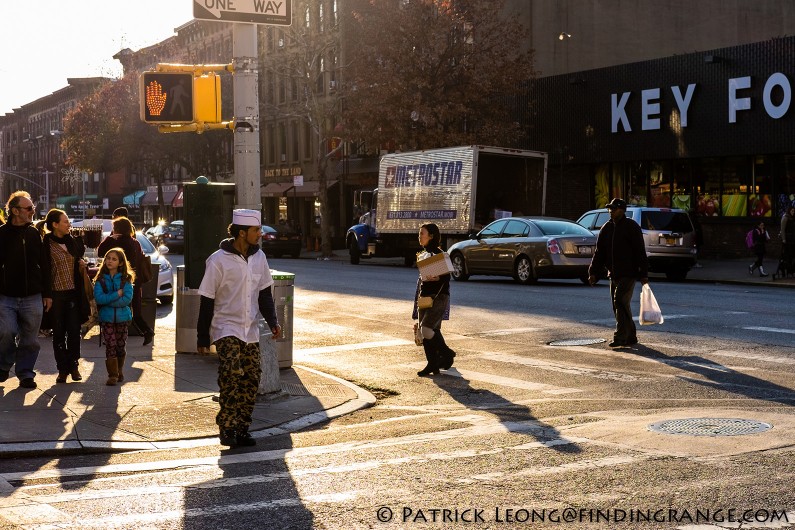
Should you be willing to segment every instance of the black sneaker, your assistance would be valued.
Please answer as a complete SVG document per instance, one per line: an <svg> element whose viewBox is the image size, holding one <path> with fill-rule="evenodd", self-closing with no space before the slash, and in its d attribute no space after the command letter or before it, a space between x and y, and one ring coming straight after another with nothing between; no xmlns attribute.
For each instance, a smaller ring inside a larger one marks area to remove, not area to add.
<svg viewBox="0 0 795 530"><path fill-rule="evenodd" d="M0 370L0 382L4 382L8 380L9 376L10 370Z"/></svg>
<svg viewBox="0 0 795 530"><path fill-rule="evenodd" d="M237 446L237 437L236 433L232 430L221 430L219 438L221 446L222 445L233 447Z"/></svg>
<svg viewBox="0 0 795 530"><path fill-rule="evenodd" d="M614 340L607 345L611 348L621 348L626 346L626 344L622 342Z"/></svg>
<svg viewBox="0 0 795 530"><path fill-rule="evenodd" d="M37 385L33 378L24 378L20 380L19 386L22 388L34 389L37 388Z"/></svg>
<svg viewBox="0 0 795 530"><path fill-rule="evenodd" d="M237 445L242 446L256 446L256 441L247 430L242 432L238 432L236 437L237 439Z"/></svg>

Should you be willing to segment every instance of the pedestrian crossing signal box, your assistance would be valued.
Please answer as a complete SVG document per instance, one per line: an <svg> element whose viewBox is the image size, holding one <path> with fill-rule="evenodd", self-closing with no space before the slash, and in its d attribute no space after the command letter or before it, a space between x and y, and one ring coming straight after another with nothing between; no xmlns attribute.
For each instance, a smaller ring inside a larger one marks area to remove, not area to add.
<svg viewBox="0 0 795 530"><path fill-rule="evenodd" d="M192 72L144 72L140 78L140 113L142 121L153 124L186 124L198 122L213 123L221 123L221 96L220 77L213 73L195 77Z"/></svg>

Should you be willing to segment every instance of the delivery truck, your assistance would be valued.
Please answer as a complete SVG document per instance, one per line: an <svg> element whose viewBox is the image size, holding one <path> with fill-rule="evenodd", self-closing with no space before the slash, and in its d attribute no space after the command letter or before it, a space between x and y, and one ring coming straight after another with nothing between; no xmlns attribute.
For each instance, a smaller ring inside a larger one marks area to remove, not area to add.
<svg viewBox="0 0 795 530"><path fill-rule="evenodd" d="M358 264L361 258L382 257L403 257L406 265L412 265L419 250L417 235L422 223L433 222L439 226L445 247L464 239L495 219L515 215L544 215L546 210L546 196L547 154L542 152L475 145L388 154L380 158L378 188L373 190L360 190L354 194L354 209L360 216L357 223L346 231L346 243L352 264Z"/></svg>

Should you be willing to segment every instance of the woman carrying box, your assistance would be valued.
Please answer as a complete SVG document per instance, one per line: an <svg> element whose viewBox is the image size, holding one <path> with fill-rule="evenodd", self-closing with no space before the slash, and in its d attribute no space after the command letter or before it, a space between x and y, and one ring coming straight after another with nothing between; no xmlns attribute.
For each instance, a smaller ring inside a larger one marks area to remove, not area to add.
<svg viewBox="0 0 795 530"><path fill-rule="evenodd" d="M414 316L418 318L427 364L425 368L418 372L418 376L427 376L431 374L439 374L440 369L449 369L452 365L455 352L448 347L440 331L442 320L449 318L449 292L450 276L449 272L439 275L422 275L422 268L418 265L421 271L417 292L418 298L429 297L433 300L429 307L425 307L415 299L414 310ZM440 231L437 225L433 223L427 223L422 225L419 231L419 242L423 249L417 256L418 264L424 259L445 252L440 248L441 238Z"/></svg>

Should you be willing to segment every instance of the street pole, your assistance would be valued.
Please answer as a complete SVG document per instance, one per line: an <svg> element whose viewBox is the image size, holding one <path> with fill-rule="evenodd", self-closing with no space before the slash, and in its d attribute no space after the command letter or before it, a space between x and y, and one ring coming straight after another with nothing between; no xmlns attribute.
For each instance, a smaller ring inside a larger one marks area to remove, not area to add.
<svg viewBox="0 0 795 530"><path fill-rule="evenodd" d="M234 167L237 207L261 211L259 129L258 68L257 35L255 24L233 23L233 60L234 70L233 85L235 125L234 134Z"/></svg>
<svg viewBox="0 0 795 530"><path fill-rule="evenodd" d="M234 179L236 186L236 197L237 207L262 211L260 183L259 118L257 33L255 24L233 23L233 63L234 67L233 88L235 125L234 134ZM259 394L272 395L282 392L275 345L270 339L260 343L260 357L262 373L258 389Z"/></svg>

